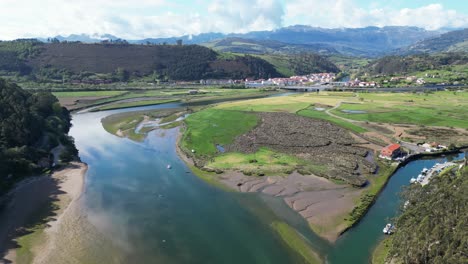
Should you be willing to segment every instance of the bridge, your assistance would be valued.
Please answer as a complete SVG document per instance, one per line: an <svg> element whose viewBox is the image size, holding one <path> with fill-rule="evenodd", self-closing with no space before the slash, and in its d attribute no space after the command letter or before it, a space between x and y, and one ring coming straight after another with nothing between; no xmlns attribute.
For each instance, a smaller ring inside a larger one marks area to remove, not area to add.
<svg viewBox="0 0 468 264"><path fill-rule="evenodd" d="M294 91L299 92L317 92L325 90L328 88L333 88L332 86L318 85L314 86L287 86L279 87L282 89Z"/></svg>

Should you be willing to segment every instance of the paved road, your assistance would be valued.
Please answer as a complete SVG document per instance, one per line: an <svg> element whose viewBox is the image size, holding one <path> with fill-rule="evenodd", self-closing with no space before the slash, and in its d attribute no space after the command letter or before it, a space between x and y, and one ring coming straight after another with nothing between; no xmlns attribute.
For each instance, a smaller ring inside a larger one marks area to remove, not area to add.
<svg viewBox="0 0 468 264"><path fill-rule="evenodd" d="M416 154L425 152L425 148L424 148L413 143L412 143L401 141L400 144L403 147L410 150L412 152L409 154Z"/></svg>
<svg viewBox="0 0 468 264"><path fill-rule="evenodd" d="M440 174L438 173L448 167L456 165L455 163L451 162L444 162L446 163L438 164L433 167L428 171L426 176L421 183L422 187L423 186L429 183L431 178L434 176Z"/></svg>

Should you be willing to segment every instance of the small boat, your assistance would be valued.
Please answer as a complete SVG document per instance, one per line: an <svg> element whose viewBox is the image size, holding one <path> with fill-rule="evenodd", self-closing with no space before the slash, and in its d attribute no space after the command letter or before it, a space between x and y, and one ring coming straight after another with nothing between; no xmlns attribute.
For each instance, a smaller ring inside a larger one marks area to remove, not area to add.
<svg viewBox="0 0 468 264"><path fill-rule="evenodd" d="M172 167L169 163L167 166L167 169L171 169Z"/></svg>
<svg viewBox="0 0 468 264"><path fill-rule="evenodd" d="M388 234L388 235L393 233L394 226L391 224L389 223L384 227L383 232L384 234Z"/></svg>
<svg viewBox="0 0 468 264"><path fill-rule="evenodd" d="M410 181L410 183L416 183L417 181L417 179L415 178L411 178Z"/></svg>

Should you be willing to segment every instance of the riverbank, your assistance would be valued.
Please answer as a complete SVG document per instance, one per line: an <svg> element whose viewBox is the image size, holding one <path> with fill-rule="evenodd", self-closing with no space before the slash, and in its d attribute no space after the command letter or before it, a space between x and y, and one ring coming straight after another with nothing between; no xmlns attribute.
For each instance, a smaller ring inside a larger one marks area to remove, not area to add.
<svg viewBox="0 0 468 264"><path fill-rule="evenodd" d="M21 183L12 191L8 194L7 203L1 215L0 226L0 260L6 263L45 263L40 261L45 256L51 253L55 246L55 242L59 234L57 230L61 224L63 219L73 207L77 207L77 202L83 191L87 164L76 162L72 162L63 168L56 171L49 176L39 176Z"/></svg>

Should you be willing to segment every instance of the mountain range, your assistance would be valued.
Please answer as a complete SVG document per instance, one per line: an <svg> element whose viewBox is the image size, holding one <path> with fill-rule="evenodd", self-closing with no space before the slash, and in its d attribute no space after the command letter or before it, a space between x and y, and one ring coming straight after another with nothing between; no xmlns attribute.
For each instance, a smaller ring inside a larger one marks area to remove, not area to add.
<svg viewBox="0 0 468 264"><path fill-rule="evenodd" d="M437 38L448 31L447 29L435 30L427 30L416 27L395 26L355 28L341 28L329 29L300 25L296 25L269 31L255 31L241 34L205 33L197 35L188 35L166 38L149 38L137 40L126 40L131 44L174 44L179 39L185 44L198 44L210 47L216 50L226 52L259 53L281 53L314 52L329 54L339 54L352 56L377 57L397 51L425 40ZM87 43L100 42L104 40L116 40L121 38L109 34L101 35L71 35L67 37L55 36L59 41L78 41Z"/></svg>

